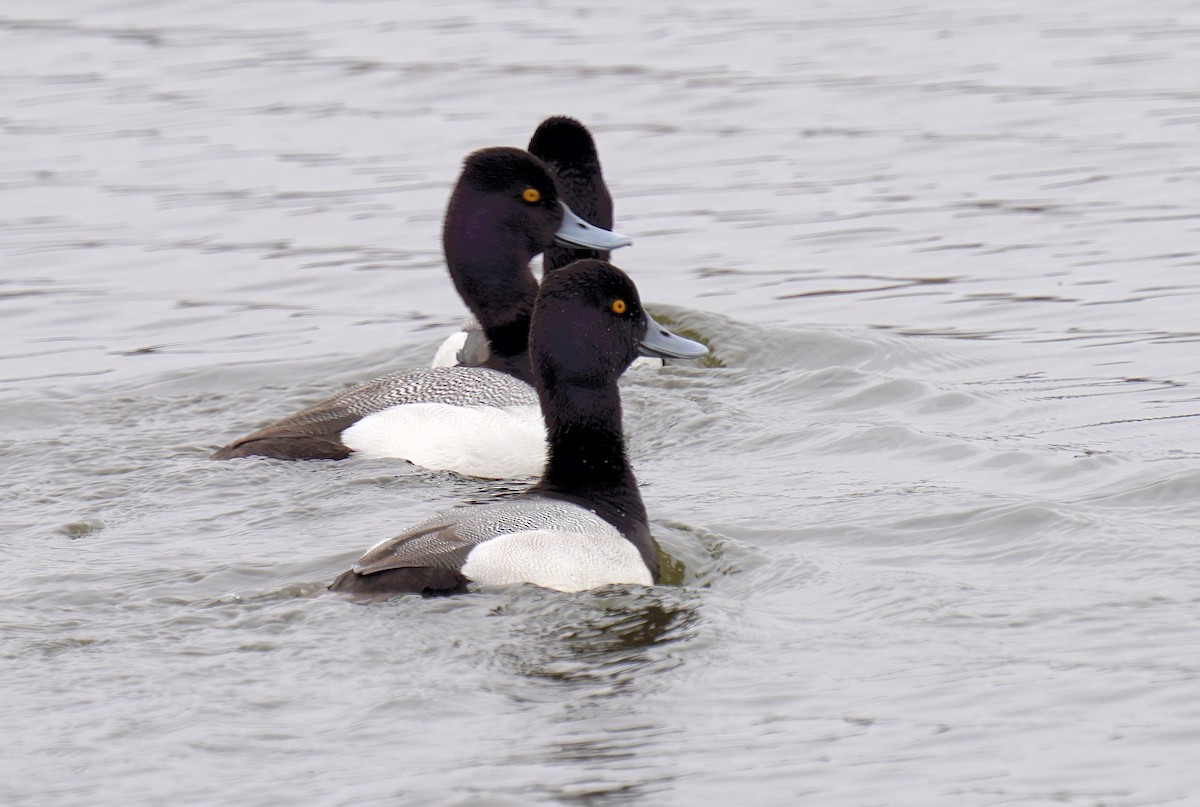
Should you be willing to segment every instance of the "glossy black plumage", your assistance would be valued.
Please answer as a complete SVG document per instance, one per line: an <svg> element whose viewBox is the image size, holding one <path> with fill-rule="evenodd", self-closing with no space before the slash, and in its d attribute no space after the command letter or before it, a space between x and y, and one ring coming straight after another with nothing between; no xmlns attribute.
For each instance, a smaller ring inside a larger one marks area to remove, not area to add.
<svg viewBox="0 0 1200 807"><path fill-rule="evenodd" d="M555 176L561 196L576 214L595 225L610 230L614 227L614 208L612 198L604 179L598 154L593 137L587 128L577 120L562 115L545 119L533 133L527 150L546 164ZM554 244L543 252L543 270L548 273L567 265L575 260L591 258L609 260L610 253L606 251L580 249Z"/></svg>

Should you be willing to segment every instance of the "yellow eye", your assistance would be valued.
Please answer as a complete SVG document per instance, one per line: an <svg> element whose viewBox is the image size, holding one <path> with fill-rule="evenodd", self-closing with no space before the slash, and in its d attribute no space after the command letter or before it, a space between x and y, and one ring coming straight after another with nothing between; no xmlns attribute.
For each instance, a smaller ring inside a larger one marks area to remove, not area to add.
<svg viewBox="0 0 1200 807"><path fill-rule="evenodd" d="M541 193L535 188L530 187L523 190L522 197L527 203L535 203L539 201L541 197Z"/></svg>
<svg viewBox="0 0 1200 807"><path fill-rule="evenodd" d="M611 305L611 310L616 314L623 314L628 309L625 301L621 299L615 299Z"/></svg>

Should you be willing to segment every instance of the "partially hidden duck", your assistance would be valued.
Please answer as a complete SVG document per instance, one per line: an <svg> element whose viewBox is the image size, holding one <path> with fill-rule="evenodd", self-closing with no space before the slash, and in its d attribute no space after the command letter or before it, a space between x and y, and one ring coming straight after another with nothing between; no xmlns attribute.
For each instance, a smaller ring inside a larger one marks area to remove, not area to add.
<svg viewBox="0 0 1200 807"><path fill-rule="evenodd" d="M555 181L543 162L519 149L496 147L471 153L451 196L444 221L443 244L447 265L456 289L480 323L492 349L480 366L403 370L360 385L230 443L213 454L214 459L260 456L281 459L343 459L352 453L405 459L419 466L487 478L534 476L544 465L544 430L532 381L528 344L530 320L538 285L529 268L530 259L557 243L605 251L630 243L626 237L586 223L561 202Z"/></svg>

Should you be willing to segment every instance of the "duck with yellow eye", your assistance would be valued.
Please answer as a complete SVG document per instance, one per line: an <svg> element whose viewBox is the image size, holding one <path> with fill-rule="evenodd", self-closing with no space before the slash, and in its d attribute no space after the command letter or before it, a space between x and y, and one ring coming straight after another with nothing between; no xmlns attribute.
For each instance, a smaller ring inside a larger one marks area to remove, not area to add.
<svg viewBox="0 0 1200 807"><path fill-rule="evenodd" d="M481 150L468 157L447 206L442 237L446 264L458 292L481 324L490 346L487 359L474 366L399 371L358 386L234 441L212 455L219 460L261 455L280 459L343 459L352 454L403 459L422 467L487 478L508 478L536 475L545 464L544 428L537 406L528 350L531 313L539 286L528 263L555 242L587 244L590 249L610 249L630 242L626 237L589 225L570 212L560 200L555 180L544 164L523 150L502 147Z"/></svg>
<svg viewBox="0 0 1200 807"><path fill-rule="evenodd" d="M329 587L360 600L377 600L408 593L435 595L463 593L480 588L527 584L570 593L610 585L650 586L659 581L658 555L636 479L626 456L618 379L638 354L698 357L706 352L703 346L665 331L644 314L636 287L626 274L605 261L579 260L545 277L532 316L530 350L540 408L546 423L548 458L539 482L522 493L442 513L375 545Z"/></svg>

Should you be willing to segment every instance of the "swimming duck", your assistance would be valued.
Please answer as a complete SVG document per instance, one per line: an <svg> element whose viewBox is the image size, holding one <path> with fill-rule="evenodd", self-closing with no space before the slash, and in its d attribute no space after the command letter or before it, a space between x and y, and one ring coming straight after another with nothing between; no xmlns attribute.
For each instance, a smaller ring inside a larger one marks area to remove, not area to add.
<svg viewBox="0 0 1200 807"><path fill-rule="evenodd" d="M538 285L527 265L532 257L557 242L604 251L631 243L627 238L586 223L561 202L554 179L541 161L520 149L496 147L469 155L448 204L443 231L443 245L448 267L456 289L482 325L492 350L481 366L405 370L368 382L230 443L213 454L214 459L261 456L283 459L341 459L353 452L406 459L423 467L491 478L536 475L543 465L544 433L533 387L528 352L529 322Z"/></svg>
<svg viewBox="0 0 1200 807"><path fill-rule="evenodd" d="M578 591L614 584L650 585L657 581L659 569L646 511L624 447L618 378L639 353L675 355L694 352L700 346L662 329L644 312L635 285L620 269L599 260L582 260L545 277L533 312L530 353L541 411L547 425L548 459L541 479L524 493L440 514L374 546L329 588L374 600L408 592L430 595L461 593L476 587L528 583L560 591Z"/></svg>

